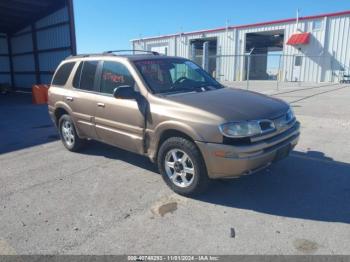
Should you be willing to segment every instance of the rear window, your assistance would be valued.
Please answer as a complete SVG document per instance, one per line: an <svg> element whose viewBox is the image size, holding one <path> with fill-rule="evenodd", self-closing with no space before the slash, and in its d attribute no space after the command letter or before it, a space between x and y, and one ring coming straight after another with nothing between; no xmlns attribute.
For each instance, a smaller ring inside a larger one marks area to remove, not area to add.
<svg viewBox="0 0 350 262"><path fill-rule="evenodd" d="M57 71L53 79L52 84L52 85L56 85L61 86L65 85L72 70L75 64L75 62L70 62L62 65Z"/></svg>

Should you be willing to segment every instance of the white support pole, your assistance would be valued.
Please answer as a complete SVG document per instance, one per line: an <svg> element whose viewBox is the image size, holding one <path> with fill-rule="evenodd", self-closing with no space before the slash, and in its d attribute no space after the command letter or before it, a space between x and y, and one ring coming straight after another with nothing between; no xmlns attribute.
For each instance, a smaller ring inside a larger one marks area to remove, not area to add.
<svg viewBox="0 0 350 262"><path fill-rule="evenodd" d="M202 66L204 70L208 72L209 70L209 42L207 41L203 43L203 53Z"/></svg>
<svg viewBox="0 0 350 262"><path fill-rule="evenodd" d="M191 46L191 60L194 61L195 61L195 52L196 54L195 49L195 43L192 43Z"/></svg>
<svg viewBox="0 0 350 262"><path fill-rule="evenodd" d="M280 75L281 61L282 55L279 55L279 63L277 73L277 90L279 90L279 84L280 78L279 80L281 73Z"/></svg>
<svg viewBox="0 0 350 262"><path fill-rule="evenodd" d="M254 49L255 48L252 48L248 56L247 71L247 91L249 88L249 82L250 74L251 58L251 54L253 53Z"/></svg>

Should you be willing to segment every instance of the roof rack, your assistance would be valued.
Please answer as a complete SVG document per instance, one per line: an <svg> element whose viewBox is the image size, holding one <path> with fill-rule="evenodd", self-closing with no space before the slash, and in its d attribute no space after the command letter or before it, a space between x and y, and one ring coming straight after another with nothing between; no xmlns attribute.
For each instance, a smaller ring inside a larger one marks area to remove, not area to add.
<svg viewBox="0 0 350 262"><path fill-rule="evenodd" d="M76 58L89 57L100 56L102 55L97 53L95 54L84 54L70 55L67 57L65 58L68 59L72 58Z"/></svg>
<svg viewBox="0 0 350 262"><path fill-rule="evenodd" d="M148 53L152 54L156 56L160 55L159 53L154 51L138 50L109 50L111 51L106 51L102 53L105 54L110 54L114 53L127 52L141 52Z"/></svg>
<svg viewBox="0 0 350 262"><path fill-rule="evenodd" d="M159 53L154 51L136 50L109 50L111 51L106 51L101 54L102 53L85 54L71 55L65 58L68 59L74 58L91 57L105 55L116 55L113 53L128 52L140 52L149 53L155 56L159 56L160 55Z"/></svg>

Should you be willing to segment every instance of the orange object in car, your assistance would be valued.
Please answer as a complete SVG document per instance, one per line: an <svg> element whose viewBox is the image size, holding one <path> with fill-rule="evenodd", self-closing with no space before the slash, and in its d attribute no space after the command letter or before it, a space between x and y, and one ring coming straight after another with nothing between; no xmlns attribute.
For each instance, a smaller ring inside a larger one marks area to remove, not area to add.
<svg viewBox="0 0 350 262"><path fill-rule="evenodd" d="M48 85L33 85L32 88L32 100L33 104L46 104L48 100Z"/></svg>

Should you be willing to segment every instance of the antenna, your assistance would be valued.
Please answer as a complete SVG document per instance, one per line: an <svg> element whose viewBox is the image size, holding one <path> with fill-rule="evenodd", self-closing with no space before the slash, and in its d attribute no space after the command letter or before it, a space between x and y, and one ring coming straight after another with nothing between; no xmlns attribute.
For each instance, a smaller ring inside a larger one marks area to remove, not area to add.
<svg viewBox="0 0 350 262"><path fill-rule="evenodd" d="M299 19L300 9L298 8L296 12L296 33L299 29Z"/></svg>

